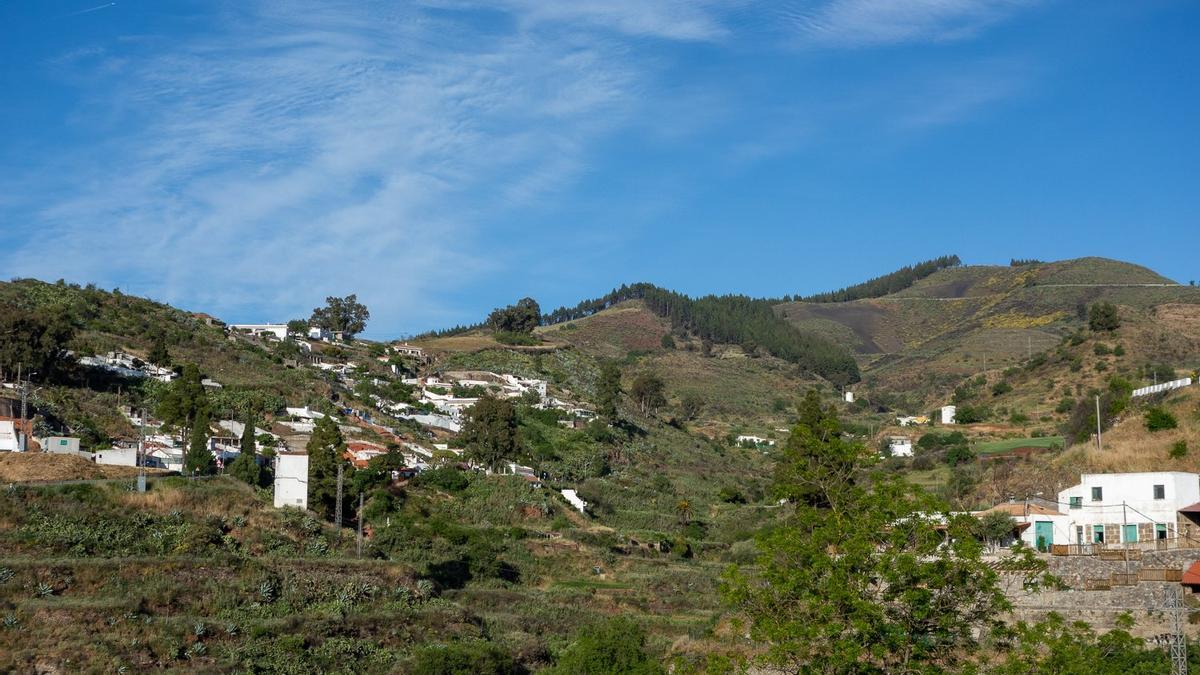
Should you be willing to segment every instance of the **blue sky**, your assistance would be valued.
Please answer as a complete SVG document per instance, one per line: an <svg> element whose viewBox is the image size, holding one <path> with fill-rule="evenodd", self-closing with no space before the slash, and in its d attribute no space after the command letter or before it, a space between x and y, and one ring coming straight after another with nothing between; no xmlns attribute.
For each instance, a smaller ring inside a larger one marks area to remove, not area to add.
<svg viewBox="0 0 1200 675"><path fill-rule="evenodd" d="M530 294L548 308L601 294L621 283L645 280L689 293L789 294L833 289L927 257L956 252L968 263L1006 263L1010 257L1065 258L1099 254L1145 264L1178 280L1200 279L1200 3L1184 0L730 0L530 0L397 2L0 0L0 269L3 275L97 283L241 322L303 317L327 295L357 293L373 311L369 336L388 337L480 319L491 309Z"/></svg>

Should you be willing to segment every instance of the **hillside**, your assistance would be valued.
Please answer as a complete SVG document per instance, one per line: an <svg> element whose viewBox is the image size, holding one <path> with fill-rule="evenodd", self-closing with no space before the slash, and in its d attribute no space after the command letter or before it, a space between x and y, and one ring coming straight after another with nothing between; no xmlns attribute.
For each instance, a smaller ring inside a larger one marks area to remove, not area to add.
<svg viewBox="0 0 1200 675"><path fill-rule="evenodd" d="M921 391L931 404L936 396L947 394L955 380L971 373L1013 365L1056 345L1066 335L1085 323L1080 310L1095 302L1113 302L1129 315L1128 321L1150 325L1157 320L1148 312L1161 305L1200 305L1200 289L1178 284L1140 266L1098 258L1081 259L1011 267L989 266L955 267L939 270L902 291L878 298L840 303L780 303L775 310L800 329L824 334L853 348L858 353L868 387L893 391Z"/></svg>

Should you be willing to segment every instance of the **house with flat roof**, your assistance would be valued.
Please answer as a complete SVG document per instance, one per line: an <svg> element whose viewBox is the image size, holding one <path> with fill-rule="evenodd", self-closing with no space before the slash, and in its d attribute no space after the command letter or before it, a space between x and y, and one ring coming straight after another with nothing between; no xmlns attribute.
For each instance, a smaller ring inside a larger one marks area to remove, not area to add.
<svg viewBox="0 0 1200 675"><path fill-rule="evenodd" d="M1059 507L1070 516L1069 540L1053 543L1086 544L1098 543L1111 544L1170 539L1200 531L1188 516L1188 509L1200 510L1200 473L1162 472L1081 474L1080 483L1058 493Z"/></svg>

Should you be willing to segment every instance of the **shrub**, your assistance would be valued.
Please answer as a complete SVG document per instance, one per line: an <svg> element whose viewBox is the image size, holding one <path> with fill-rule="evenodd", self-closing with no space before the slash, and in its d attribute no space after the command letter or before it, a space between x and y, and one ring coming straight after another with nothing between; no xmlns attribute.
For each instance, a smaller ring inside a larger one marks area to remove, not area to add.
<svg viewBox="0 0 1200 675"><path fill-rule="evenodd" d="M960 464L969 463L975 459L975 453L967 446L963 445L954 447L947 451L946 456L946 463L952 466L956 466Z"/></svg>
<svg viewBox="0 0 1200 675"><path fill-rule="evenodd" d="M1117 344L1114 348L1112 352L1115 356L1119 357L1123 357L1126 353L1124 348L1121 344Z"/></svg>
<svg viewBox="0 0 1200 675"><path fill-rule="evenodd" d="M1097 342L1094 346L1093 351L1095 355L1100 356L1104 356L1109 355L1110 351L1106 345L1102 343Z"/></svg>
<svg viewBox="0 0 1200 675"><path fill-rule="evenodd" d="M507 675L522 672L510 653L501 647L490 643L455 643L446 645L426 646L417 651L412 660L409 670L413 675Z"/></svg>
<svg viewBox="0 0 1200 675"><path fill-rule="evenodd" d="M470 479L464 472L452 467L444 467L421 472L413 481L415 485L433 487L449 492L459 492L470 485Z"/></svg>
<svg viewBox="0 0 1200 675"><path fill-rule="evenodd" d="M1120 319L1116 307L1110 303L1105 302L1093 304L1089 309L1088 318L1089 327L1093 332L1112 331L1120 327Z"/></svg>
<svg viewBox="0 0 1200 675"><path fill-rule="evenodd" d="M1179 459L1185 457L1188 452L1188 445L1186 440L1180 440L1173 443L1169 451L1169 457L1173 459Z"/></svg>
<svg viewBox="0 0 1200 675"><path fill-rule="evenodd" d="M1069 413L1074 409L1076 402L1074 398L1070 397L1064 397L1055 408L1055 412L1061 414Z"/></svg>
<svg viewBox="0 0 1200 675"><path fill-rule="evenodd" d="M1146 411L1144 416L1146 430L1153 432L1164 430L1176 429L1178 425L1176 418L1168 411L1160 407L1152 407Z"/></svg>
<svg viewBox="0 0 1200 675"><path fill-rule="evenodd" d="M992 392L993 396L1000 396L1010 392L1014 389L1007 381L1001 381L996 383L992 388Z"/></svg>
<svg viewBox="0 0 1200 675"><path fill-rule="evenodd" d="M735 487L722 487L718 494L718 498L723 502L733 504L744 504L746 501L744 495Z"/></svg>
<svg viewBox="0 0 1200 675"><path fill-rule="evenodd" d="M555 666L547 671L555 675L597 675L609 673L624 673L640 675L652 675L664 672L660 664L653 660L646 650L646 636L644 630L632 620L624 617L619 617L584 629L577 638L559 657Z"/></svg>

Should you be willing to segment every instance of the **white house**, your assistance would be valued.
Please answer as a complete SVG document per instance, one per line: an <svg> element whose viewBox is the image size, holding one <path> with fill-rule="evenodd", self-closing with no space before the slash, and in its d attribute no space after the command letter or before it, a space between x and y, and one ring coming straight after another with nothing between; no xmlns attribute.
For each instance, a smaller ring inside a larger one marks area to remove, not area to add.
<svg viewBox="0 0 1200 675"><path fill-rule="evenodd" d="M231 324L229 328L257 335L262 335L269 334L275 336L278 340L282 341L286 339L288 335L288 329L286 324L271 324Z"/></svg>
<svg viewBox="0 0 1200 675"><path fill-rule="evenodd" d="M333 335L329 330L318 327L309 327L308 334L309 339L328 342L332 340Z"/></svg>
<svg viewBox="0 0 1200 675"><path fill-rule="evenodd" d="M419 359L424 359L425 353L422 348L410 345L406 343L392 345L392 350L399 355L411 357Z"/></svg>
<svg viewBox="0 0 1200 675"><path fill-rule="evenodd" d="M913 457L913 444L910 438L901 436L889 437L888 447L891 456L896 457Z"/></svg>
<svg viewBox="0 0 1200 675"><path fill-rule="evenodd" d="M844 401L848 403L854 403L855 399L854 393L851 391L844 392Z"/></svg>
<svg viewBox="0 0 1200 675"><path fill-rule="evenodd" d="M280 453L275 458L274 503L275 508L281 508L286 506L307 509L308 495L309 465L308 454Z"/></svg>
<svg viewBox="0 0 1200 675"><path fill-rule="evenodd" d="M98 464L106 465L127 466L137 466L138 450L135 446L126 448L111 448L99 450L93 455L93 461Z"/></svg>
<svg viewBox="0 0 1200 675"><path fill-rule="evenodd" d="M1067 541L1055 542L1076 544L1097 543L1111 544L1176 538L1180 524L1188 525L1191 521L1178 512L1200 502L1200 474L1183 472L1147 472L1142 473L1082 474L1080 483L1060 492L1057 499L1070 518L1070 528Z"/></svg>
<svg viewBox="0 0 1200 675"><path fill-rule="evenodd" d="M71 437L59 437L55 436L40 439L39 442L43 452L58 454L78 454L80 450L80 439Z"/></svg>
<svg viewBox="0 0 1200 675"><path fill-rule="evenodd" d="M977 518L992 512L1001 512L1010 516L1016 524L1013 540L1018 538L1029 547L1048 552L1053 544L1062 544L1071 542L1073 527L1070 515L1044 505L1028 502L1008 502L974 514Z"/></svg>
<svg viewBox="0 0 1200 675"><path fill-rule="evenodd" d="M17 452L21 451L18 436L13 421L0 421L0 451L11 452Z"/></svg>
<svg viewBox="0 0 1200 675"><path fill-rule="evenodd" d="M948 425L955 424L956 406L950 405L942 407L940 411L941 424Z"/></svg>

